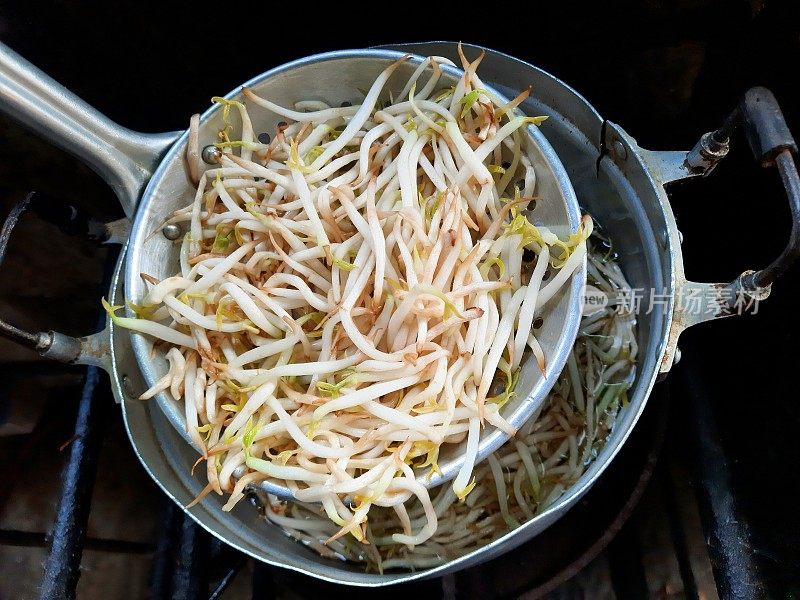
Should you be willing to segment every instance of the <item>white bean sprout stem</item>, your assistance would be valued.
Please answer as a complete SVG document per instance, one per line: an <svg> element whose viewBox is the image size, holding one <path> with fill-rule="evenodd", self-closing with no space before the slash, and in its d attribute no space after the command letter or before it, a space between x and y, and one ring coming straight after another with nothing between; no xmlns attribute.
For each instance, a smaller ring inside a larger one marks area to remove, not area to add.
<svg viewBox="0 0 800 600"><path fill-rule="evenodd" d="M440 448L466 440L467 454L463 469L445 494L471 506L475 483L488 467L474 465L477 440L485 421L511 435L516 432L498 411L514 392L522 352L528 346L542 368L546 361L530 325L582 261L593 223L587 215L566 241L529 222L525 212L535 201L536 174L521 142L519 128L545 120L518 115L513 108L529 93L500 106L474 73L481 59L463 62L465 73L453 89L437 86L445 59L432 57L404 84L408 94L393 100L386 83L406 58L392 64L379 75L359 105L332 107L316 100L285 108L244 89L246 100L283 118L271 139L257 138L245 103L219 98L226 127L219 132L220 164L199 174L193 204L175 212L168 222L186 225L176 275L160 282L142 273L152 285L145 297L129 305L138 318L120 317L106 305L115 323L155 339L164 349L170 370L142 398L162 393L183 404L187 430L205 463L208 484L196 502L209 493L231 493L226 510L240 500L246 487L267 479L281 483L305 501L324 511L324 520L302 527L292 519L280 522L326 545L367 539L372 511L383 506L404 525L385 536L404 547L420 546L442 531L443 500L432 499L416 475L437 472ZM197 164L198 147L186 151L190 166ZM198 122L194 118L190 139L198 144ZM546 262L555 275L542 285ZM418 90L416 81L428 70L432 74Z"/></svg>

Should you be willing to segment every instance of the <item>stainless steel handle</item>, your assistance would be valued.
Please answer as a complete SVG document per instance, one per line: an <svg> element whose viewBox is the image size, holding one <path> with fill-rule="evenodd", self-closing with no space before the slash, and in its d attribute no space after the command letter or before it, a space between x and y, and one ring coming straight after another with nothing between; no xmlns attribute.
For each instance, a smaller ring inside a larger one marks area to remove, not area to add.
<svg viewBox="0 0 800 600"><path fill-rule="evenodd" d="M147 134L132 131L115 123L93 108L70 91L4 45L0 43L0 110L55 144L78 157L94 170L114 189L127 216L132 216L143 189L166 150L179 136L178 132Z"/></svg>
<svg viewBox="0 0 800 600"><path fill-rule="evenodd" d="M649 184L661 198L659 202L666 213L665 230L654 232L662 246L669 253L671 284L662 291L669 293L659 300L668 306L671 317L667 339L661 359L659 370L663 377L680 357L677 346L678 339L683 331L695 324L736 314L740 306L736 304L738 293L738 281L727 283L710 283L689 281L685 278L681 248L681 236L674 217L671 213L667 192L668 184L700 176L704 173L691 169L686 163L687 151L651 151L640 147L635 140L618 125L610 121L605 121L601 138L600 154L604 160L609 160L628 178L635 177L646 178ZM652 289L648 293L662 295L659 290ZM768 288L763 297L769 294Z"/></svg>
<svg viewBox="0 0 800 600"><path fill-rule="evenodd" d="M679 250L674 250L673 259L676 264L675 299L672 322L666 349L661 365L662 373L667 372L675 361L679 336L687 328L698 323L757 310L758 303L770 295L772 285L800 256L800 179L794 157L798 149L775 98L768 89L757 87L747 91L737 107L726 120L720 129L704 134L694 148L687 152L657 152L640 149L617 125L606 123L605 147L616 162L620 160L615 143L624 148L623 140L636 148L636 154L644 165L654 183L666 189L669 184L709 174L727 154L731 133L738 123L743 126L756 160L764 167L776 167L783 183L792 218L791 234L783 252L765 268L757 271L748 270L729 283L701 283L689 281L685 278ZM667 231L674 249L679 247L678 231Z"/></svg>

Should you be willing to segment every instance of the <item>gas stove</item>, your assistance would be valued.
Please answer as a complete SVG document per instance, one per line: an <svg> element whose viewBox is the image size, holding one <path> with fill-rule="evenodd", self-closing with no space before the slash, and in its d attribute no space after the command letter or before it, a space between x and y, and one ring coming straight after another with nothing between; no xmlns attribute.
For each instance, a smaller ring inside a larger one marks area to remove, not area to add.
<svg viewBox="0 0 800 600"><path fill-rule="evenodd" d="M785 485L797 452L794 441L800 418L787 392L788 376L800 358L800 320L789 299L796 268L755 315L687 333L680 339L681 361L656 389L630 440L597 485L561 521L524 546L486 564L440 578L376 592L384 596L573 598L694 597L785 597L800 592L800 519ZM0 454L7 483L0 495L0 597L217 598L315 597L341 588L255 562L212 538L165 498L143 473L128 445L103 372L37 362L33 353L3 344L0 356L8 384L0 397ZM699 133L717 125L744 89L754 84L768 85L781 100L789 125L800 131L799 98L782 69L800 59L797 37L784 29L793 16L780 7L743 3L727 10L711 1L664 8L627 2L602 14L565 8L570 18L543 9L537 19L562 24L528 40L476 35L473 41L504 50L556 73L592 100L607 118L624 123L644 147L689 147ZM232 69L208 42L220 34L214 22L184 28L181 16L144 14L131 4L101 15L86 8L58 6L38 11L34 3L13 3L0 18L0 38L122 123L147 131L183 128L184 117L206 103L206 90L221 89L298 55L341 46L323 33L311 37L308 47L280 47L268 55L244 56ZM732 152L709 179L673 190L671 200L683 237L683 252L694 279L734 278L744 260L765 264L779 249L788 234L779 180L755 169L745 152ZM23 231L52 243L15 243L0 270L0 292L18 324L36 324L81 333L92 329L114 261L114 249L77 238L67 240L54 226L24 221ZM7 121L0 120L0 198L5 212L31 189L104 222L118 218L116 201L94 174ZM365 31L359 47L401 38L432 38L426 31L414 36ZM136 79L163 91L155 102L137 89ZM80 24L99 20L113 25L72 34ZM560 38L565 21L574 33L568 46ZM465 32L437 31L439 37L458 38ZM127 32L112 40L106 39L109 29ZM347 590L347 595L370 596L368 590Z"/></svg>

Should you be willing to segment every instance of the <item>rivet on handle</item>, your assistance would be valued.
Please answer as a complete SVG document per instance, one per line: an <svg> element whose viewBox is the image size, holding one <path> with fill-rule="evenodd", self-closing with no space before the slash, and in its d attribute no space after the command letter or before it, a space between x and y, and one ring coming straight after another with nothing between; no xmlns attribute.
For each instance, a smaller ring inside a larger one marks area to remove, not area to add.
<svg viewBox="0 0 800 600"><path fill-rule="evenodd" d="M208 164L217 164L220 162L222 155L222 151L214 145L208 145L202 148L201 157L204 162Z"/></svg>

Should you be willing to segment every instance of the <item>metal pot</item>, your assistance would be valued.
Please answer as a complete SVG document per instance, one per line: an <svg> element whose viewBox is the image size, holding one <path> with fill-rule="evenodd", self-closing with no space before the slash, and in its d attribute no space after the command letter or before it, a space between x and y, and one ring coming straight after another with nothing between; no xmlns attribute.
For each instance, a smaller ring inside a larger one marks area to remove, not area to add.
<svg viewBox="0 0 800 600"><path fill-rule="evenodd" d="M742 105L720 131L704 135L694 150L657 152L642 149L620 126L604 120L580 94L553 76L517 59L489 49L480 69L483 78L509 97L532 84L534 94L520 107L528 114L549 114L546 136L566 168L578 198L613 240L625 273L633 288L642 290L641 303L650 310L640 310L638 325L639 362L637 378L606 446L582 477L546 511L483 548L434 569L412 573L365 574L360 566L327 560L290 539L247 506L240 504L229 514L221 510L223 502L214 495L187 511L200 525L224 541L259 560L335 582L366 586L378 586L434 576L475 565L508 551L536 536L568 511L598 479L624 443L641 414L655 382L680 358L676 343L681 332L693 324L735 314L768 297L771 283L800 252L800 184L791 154L797 150L771 94L765 90L751 90ZM666 185L708 174L727 151L727 136L734 121L743 119L748 126L754 151L762 163L778 165L792 206L793 234L786 251L768 268L758 272L748 271L731 283L713 284L687 281L684 275L679 232L667 198ZM130 336L109 326L104 332L78 340L50 332L35 335L44 356L104 366L111 375L114 395L121 405L129 437L146 470L173 500L185 507L203 486L188 474L196 456L162 411L135 398L146 385L135 360ZM85 151L98 171L119 173L111 182L133 208L138 188L161 154L179 135L147 136L126 131L109 140L107 122L98 121L90 135L76 134L79 151ZM396 50L456 58L456 43L432 42L392 46ZM120 259L109 294L113 304L122 302L125 259ZM130 163L111 165L101 149L108 143L129 151ZM38 119L49 123L41 132L48 136L47 127L63 126L48 106L34 106ZM467 45L466 49L475 53L481 48ZM68 110L86 110L86 106L73 106Z"/></svg>

